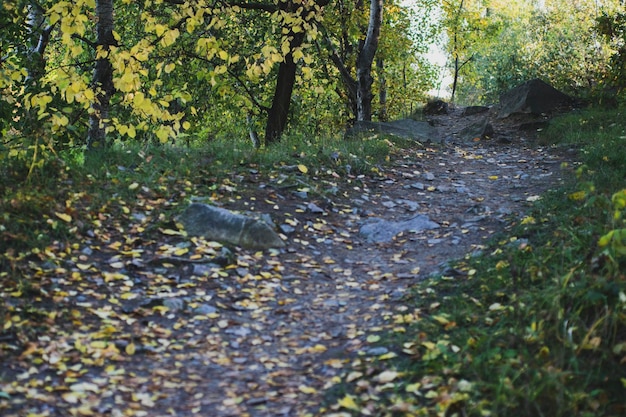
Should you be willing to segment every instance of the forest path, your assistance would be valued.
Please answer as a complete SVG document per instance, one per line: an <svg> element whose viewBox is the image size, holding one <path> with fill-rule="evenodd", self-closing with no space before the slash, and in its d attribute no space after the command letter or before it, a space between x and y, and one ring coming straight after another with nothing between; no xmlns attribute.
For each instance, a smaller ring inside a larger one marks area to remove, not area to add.
<svg viewBox="0 0 626 417"><path fill-rule="evenodd" d="M483 244L497 233L522 220L529 204L560 181L559 168L563 159L545 149L522 144L508 145L475 143L471 145L435 147L409 152L381 177L373 180L355 180L350 188L323 209L323 213L299 212L305 205L297 197L289 196L280 203L281 211L290 212L298 224L285 253L275 256L282 268L280 282L266 288L275 300L273 305L248 312L235 311L228 313L229 327L213 345L222 345L220 355L229 365L216 366L210 357L216 354L200 355L208 364L203 371L195 370L209 385L198 405L214 407L215 416L288 416L305 415L307 411L316 415L323 390L344 365L360 355L377 356L391 350L377 348L368 344L368 336L395 327L394 316L413 313L414 307L404 304L403 295L415 282L434 272L445 270L447 261L481 249ZM403 220L423 214L441 226L436 229L413 233L409 231L399 235L389 242L371 244L359 234L359 226L370 216L390 220ZM324 201L316 201L319 208Z"/></svg>
<svg viewBox="0 0 626 417"><path fill-rule="evenodd" d="M25 411L46 415L270 417L320 415L324 392L353 360L402 350L376 344L378 331L397 328L399 314L409 318L415 309L403 297L413 284L435 272L463 275L463 271L447 270L446 262L482 249L486 241L524 218L531 202L561 181L561 163L570 158L518 136L504 144L497 140L457 141L450 139L440 145L422 146L397 152L391 164L373 176L346 176L335 181L308 178L295 187L279 178L260 184L255 171L240 179L235 189L220 202L224 208L268 213L288 236L287 248L266 253L236 252L237 261L224 267L202 260L220 254L219 246L181 236L173 229L161 229L156 238L143 233L145 216L131 212L123 226L115 219L102 218L103 226L92 234L92 240L65 250L64 267L38 267L53 287L46 290L54 295L54 308L45 300L40 307L57 311L45 321L63 318L44 338L30 344L7 365L0 391L18 402L4 403L6 416L23 416ZM408 230L386 241L373 242L358 232L363 223L374 218L401 222L422 214L440 227L416 232ZM458 120L439 119L445 136L458 127ZM19 346L6 335L8 346Z"/></svg>

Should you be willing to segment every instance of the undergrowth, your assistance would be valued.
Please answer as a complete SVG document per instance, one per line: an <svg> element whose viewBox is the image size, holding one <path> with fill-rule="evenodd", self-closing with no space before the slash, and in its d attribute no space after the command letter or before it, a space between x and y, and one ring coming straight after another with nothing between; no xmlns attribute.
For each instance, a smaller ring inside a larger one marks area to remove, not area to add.
<svg viewBox="0 0 626 417"><path fill-rule="evenodd" d="M339 137L314 138L304 133L295 133L285 136L280 143L257 150L248 141L235 139L197 140L171 144L160 144L129 142L116 142L110 147L88 152L81 148L71 148L55 151L20 145L18 140L8 140L0 149L0 249L2 268L7 269L7 258L23 257L33 249L43 249L54 240L69 241L82 231L87 231L94 214L114 206L123 215L137 198L168 199L173 207L185 201L198 190L219 193L225 188L230 189L245 176L252 172L266 178L282 175L336 176L370 174L378 172L396 146L390 139L374 137L356 141L343 140Z"/></svg>
<svg viewBox="0 0 626 417"><path fill-rule="evenodd" d="M461 274L428 279L415 287L410 298L418 315L404 333L389 334L383 340L402 354L364 365L358 372L370 375L385 375L394 382L379 386L358 379L359 384L351 384L349 375L334 389L333 398L344 396L331 407L338 412L330 415L417 416L512 416L521 417L626 416L626 221L626 169L625 124L620 112L597 112L592 110L566 116L555 121L545 134L551 142L575 144L580 147L580 164L562 167L571 171L573 181L563 188L549 192L524 219L518 219L510 234L495 239L482 256L469 256L458 262L453 270Z"/></svg>

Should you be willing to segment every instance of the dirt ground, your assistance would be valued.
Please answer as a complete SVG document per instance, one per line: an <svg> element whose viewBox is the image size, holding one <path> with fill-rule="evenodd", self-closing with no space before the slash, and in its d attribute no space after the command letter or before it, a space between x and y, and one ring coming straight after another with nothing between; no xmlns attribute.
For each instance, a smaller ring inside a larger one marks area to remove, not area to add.
<svg viewBox="0 0 626 417"><path fill-rule="evenodd" d="M228 366L211 364L194 369L200 379L212 383L201 399L193 400L195 391L176 399L175 410L194 402L207 414L223 416L297 416L309 413L318 415L322 391L350 360L368 351L367 335L385 327L393 315L413 310L403 303L403 294L416 282L431 274L449 271L448 261L482 250L486 241L523 218L530 205L545 191L562 182L560 164L572 157L571 153L540 147L534 139L517 130L515 125L507 121L494 123L496 132L492 139L470 140L457 138L454 134L482 117L462 117L458 110L450 115L432 117L444 142L408 150L377 178L357 177L337 181L336 195L322 198L305 197L271 184L252 192L259 203L253 207L234 200L229 208L255 210L270 213L277 223L295 224L294 231L288 235L288 248L275 257L281 265L282 280L275 290L284 294L285 303L275 308L259 309L252 312L231 311L229 320L251 331L222 334L222 354L228 358ZM408 231L385 243L369 243L359 232L360 226L369 219L403 220L422 214L441 226L437 229L414 233ZM230 402L225 397L237 399Z"/></svg>
<svg viewBox="0 0 626 417"><path fill-rule="evenodd" d="M21 354L8 375L24 382L7 390L13 400L4 404L3 416L24 416L31 412L54 416L79 415L81 407L92 415L113 416L244 416L267 417L319 415L324 391L354 358L379 352L368 343L368 336L390 325L393 315L413 311L403 297L413 284L434 273L449 271L448 261L482 250L489 239L524 217L532 202L562 181L561 163L575 158L572 152L545 147L507 121L494 122L495 135L485 139L460 138L456 133L483 116L462 117L460 108L449 115L431 117L441 136L439 140L403 152L376 176L346 176L318 186L333 192L318 194L282 186L278 181L258 182L253 175L242 180L232 198L223 200L223 208L269 213L287 237L287 248L267 253L238 253L238 263L219 271L195 262L157 264L138 260L162 250L156 242L141 240L133 245L141 250L141 256L125 262L125 276L136 276L133 292L141 292L141 299L169 297L168 312L145 302L137 307L123 303L107 307L99 293L86 291L71 302L88 306L103 321L92 325L92 331L111 325L109 340L116 341L110 357L98 351L96 346L80 348L80 330L67 330L51 336L41 355L46 366L38 366L35 375L28 373L29 356ZM436 229L415 232L408 230L385 242L369 242L359 231L363 223L372 218L400 221L422 214L440 226ZM98 270L115 272L116 263L131 256L95 243L89 248L75 248L82 263L98 264ZM28 380L46 377L47 383L28 387ZM93 349L92 364L83 359ZM173 240L172 247L181 247L181 241ZM55 352L64 359L51 360ZM98 280L95 270L89 279Z"/></svg>

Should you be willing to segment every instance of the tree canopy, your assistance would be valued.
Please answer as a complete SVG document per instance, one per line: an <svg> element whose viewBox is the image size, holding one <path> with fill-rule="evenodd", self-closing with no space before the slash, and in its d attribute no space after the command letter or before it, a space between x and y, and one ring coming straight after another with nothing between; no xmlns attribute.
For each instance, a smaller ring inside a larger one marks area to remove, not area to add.
<svg viewBox="0 0 626 417"><path fill-rule="evenodd" d="M115 140L170 141L179 138L202 140L217 136L257 134L268 144L277 141L287 128L310 129L317 133L338 131L350 121L395 118L411 114L434 84L435 71L424 55L439 33L447 33L446 49L454 78L453 93L462 101L492 101L500 92L530 78L540 77L570 92L606 91L608 84L619 84L623 58L623 7L616 1L599 2L588 0L570 2L523 0L504 2L497 0L424 0L411 5L395 0L335 0L216 1L202 0L96 0L58 1L8 0L0 5L0 127L13 156L33 152L38 146L43 153L61 148L92 147Z"/></svg>

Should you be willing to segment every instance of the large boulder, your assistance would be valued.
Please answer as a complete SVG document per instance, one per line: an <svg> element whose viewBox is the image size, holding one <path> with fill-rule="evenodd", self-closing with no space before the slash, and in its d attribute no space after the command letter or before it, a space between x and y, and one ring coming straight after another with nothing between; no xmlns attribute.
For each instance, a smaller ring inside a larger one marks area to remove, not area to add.
<svg viewBox="0 0 626 417"><path fill-rule="evenodd" d="M498 118L505 118L516 113L530 113L536 115L553 112L563 107L572 105L573 99L569 96L559 91L545 82L539 79L533 79L503 94L500 98L500 102Z"/></svg>
<svg viewBox="0 0 626 417"><path fill-rule="evenodd" d="M269 224L261 219L234 213L225 209L202 203L192 203L177 219L184 227L189 236L200 236L213 241L239 246L246 249L260 250L284 247L285 243Z"/></svg>

